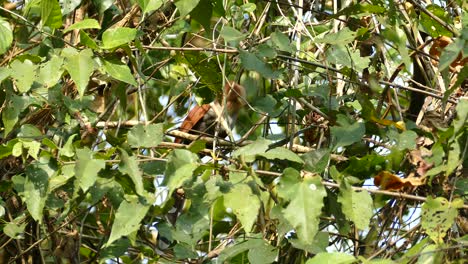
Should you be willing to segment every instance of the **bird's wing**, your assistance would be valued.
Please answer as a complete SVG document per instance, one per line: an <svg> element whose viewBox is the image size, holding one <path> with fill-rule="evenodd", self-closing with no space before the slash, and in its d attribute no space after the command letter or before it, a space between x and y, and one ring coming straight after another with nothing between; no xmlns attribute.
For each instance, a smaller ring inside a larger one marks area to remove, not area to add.
<svg viewBox="0 0 468 264"><path fill-rule="evenodd" d="M190 132L193 127L199 122L210 109L212 107L208 104L205 104L201 106L196 105L189 113L179 128L180 131L185 132ZM174 142L177 143L181 143L183 139L177 138L176 138Z"/></svg>

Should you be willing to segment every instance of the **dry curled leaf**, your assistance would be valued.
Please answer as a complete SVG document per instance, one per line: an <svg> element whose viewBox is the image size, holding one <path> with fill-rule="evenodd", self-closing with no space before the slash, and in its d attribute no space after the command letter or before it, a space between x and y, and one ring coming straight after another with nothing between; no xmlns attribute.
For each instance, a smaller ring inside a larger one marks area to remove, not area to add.
<svg viewBox="0 0 468 264"><path fill-rule="evenodd" d="M410 176L406 178L401 178L394 174L390 172L386 171L380 171L374 178L374 183L377 187L378 185L380 189L387 190L400 190L406 186L411 187L419 186L423 184L424 184L422 179L418 177L415 177L414 174L410 174Z"/></svg>

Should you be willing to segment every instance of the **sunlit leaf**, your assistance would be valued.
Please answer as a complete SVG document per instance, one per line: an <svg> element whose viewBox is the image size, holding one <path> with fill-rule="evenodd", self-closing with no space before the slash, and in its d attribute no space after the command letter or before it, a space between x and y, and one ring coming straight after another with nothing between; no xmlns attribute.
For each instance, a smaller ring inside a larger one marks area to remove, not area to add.
<svg viewBox="0 0 468 264"><path fill-rule="evenodd" d="M163 1L161 0L137 0L137 2L139 5L141 9L145 14L153 11L159 8L160 8L163 3Z"/></svg>
<svg viewBox="0 0 468 264"><path fill-rule="evenodd" d="M64 70L63 71L62 66L64 61L63 57L53 56L50 60L43 64L41 64L39 68L38 81L46 87L48 88L53 86L58 83L62 75Z"/></svg>
<svg viewBox="0 0 468 264"><path fill-rule="evenodd" d="M321 210L324 205L323 199L326 195L326 191L321 182L319 177L306 177L301 181L291 184L286 196L290 201L287 207L283 210L284 216L296 231L299 239L305 243L312 243L318 231L319 217L321 214Z"/></svg>
<svg viewBox="0 0 468 264"><path fill-rule="evenodd" d="M422 212L421 225L432 240L437 243L442 243L447 231L452 225L454 222L455 218L458 214L458 209L463 206L463 200L458 198L457 198L450 202L444 197L436 197L438 198L427 197L426 201L422 207Z"/></svg>
<svg viewBox="0 0 468 264"><path fill-rule="evenodd" d="M102 40L103 44L100 48L107 49L112 49L126 44L130 44L135 38L137 33L137 30L133 28L119 27L117 28L112 28L105 31L102 36Z"/></svg>
<svg viewBox="0 0 468 264"><path fill-rule="evenodd" d="M36 73L37 65L33 64L33 62L29 60L25 60L22 62L18 61L20 60L16 60L12 62L10 66L12 71L11 76L15 79L17 86L18 89L20 93L25 93L29 91L32 85L36 78Z"/></svg>
<svg viewBox="0 0 468 264"><path fill-rule="evenodd" d="M99 29L101 28L100 25L98 21L94 19L83 19L83 20L73 24L74 25L69 26L65 31L64 29L64 33L74 30L79 29Z"/></svg>
<svg viewBox="0 0 468 264"><path fill-rule="evenodd" d="M4 18L0 17L0 54L2 54L6 52L9 48L13 40L13 35L12 30L10 25Z"/></svg>
<svg viewBox="0 0 468 264"><path fill-rule="evenodd" d="M200 1L201 0L179 0L174 3L179 10L181 17L185 17L188 14L197 6Z"/></svg>
<svg viewBox="0 0 468 264"><path fill-rule="evenodd" d="M372 198L368 192L364 191L356 191L348 187L346 188L340 188L340 193L338 198L338 202L342 205L341 207L343 212L347 218L354 222L354 223L358 229L363 230L368 229L371 218L373 214L372 207L373 209L373 202Z"/></svg>
<svg viewBox="0 0 468 264"><path fill-rule="evenodd" d="M118 61L103 60L103 62L104 70L111 76L116 79L127 83L132 85L137 86L137 83L135 79L128 66Z"/></svg>
<svg viewBox="0 0 468 264"><path fill-rule="evenodd" d="M62 18L61 9L58 0L41 0L41 14L42 22L43 26L47 26L56 29L61 27L62 25Z"/></svg>
<svg viewBox="0 0 468 264"><path fill-rule="evenodd" d="M224 195L224 204L226 208L231 208L233 212L237 217L241 223L243 228L246 232L250 232L257 218L260 207L260 201L257 196L253 195L251 188L246 184L236 184L228 193ZM245 201L250 201L246 204Z"/></svg>
<svg viewBox="0 0 468 264"><path fill-rule="evenodd" d="M355 257L346 253L334 252L333 253L323 252L324 253L319 253L315 256L307 261L306 264L315 264L330 263L330 264L334 263L345 264L351 264L356 262L357 261Z"/></svg>
<svg viewBox="0 0 468 264"><path fill-rule="evenodd" d="M142 219L144 218L151 205L140 201L138 197L134 196L127 196L125 200L123 200L117 210L113 224L110 236L105 246L107 247L120 238L138 230L141 224Z"/></svg>
<svg viewBox="0 0 468 264"><path fill-rule="evenodd" d="M93 152L87 148L86 148L76 150L77 160L75 168L75 173L78 180L79 185L83 191L87 191L91 186L93 186L97 178L99 171L105 167L105 161L103 160L93 158Z"/></svg>
<svg viewBox="0 0 468 264"><path fill-rule="evenodd" d="M80 97L83 97L85 91L88 85L89 79L95 68L94 61L92 57L94 53L89 49L85 49L78 53L73 55L65 54L66 59L65 60L64 68L66 69L77 86Z"/></svg>
<svg viewBox="0 0 468 264"><path fill-rule="evenodd" d="M146 148L155 147L162 142L163 136L163 124L150 124L146 126L142 125L143 124L139 124L133 127L132 127L127 136L128 142L131 146L138 147L144 147Z"/></svg>

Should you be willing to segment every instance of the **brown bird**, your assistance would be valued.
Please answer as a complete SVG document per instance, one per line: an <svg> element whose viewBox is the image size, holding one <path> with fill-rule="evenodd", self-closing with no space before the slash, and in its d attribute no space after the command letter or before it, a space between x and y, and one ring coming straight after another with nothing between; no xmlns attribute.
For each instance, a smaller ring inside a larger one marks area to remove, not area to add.
<svg viewBox="0 0 468 264"><path fill-rule="evenodd" d="M222 106L218 100L209 104L205 104L200 106L195 106L189 113L183 122L179 129L180 131L193 134L208 136L214 136L218 119L221 123L220 130L218 134L219 138L223 138L230 134L231 129L234 125L236 121L238 113L244 104L245 93L245 87L233 82L231 83L226 83L224 91L226 98L226 118L223 114ZM176 138L174 143L182 143L184 139Z"/></svg>

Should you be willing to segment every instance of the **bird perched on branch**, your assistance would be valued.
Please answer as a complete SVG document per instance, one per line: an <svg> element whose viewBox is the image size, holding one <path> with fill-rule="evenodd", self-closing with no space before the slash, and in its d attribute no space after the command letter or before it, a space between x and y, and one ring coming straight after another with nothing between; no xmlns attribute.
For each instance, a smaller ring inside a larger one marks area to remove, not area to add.
<svg viewBox="0 0 468 264"><path fill-rule="evenodd" d="M188 133L206 136L214 136L218 122L220 122L220 129L218 133L218 137L223 138L231 134L231 130L233 127L237 118L238 113L244 104L245 96L246 91L244 87L234 82L230 83L226 83L224 90L225 102L226 102L224 114L221 100L217 100L209 104L205 104L200 106L198 105L193 108L183 122L179 129L180 131ZM184 139L176 138L175 143L182 143Z"/></svg>

